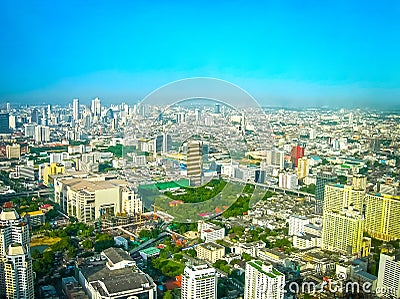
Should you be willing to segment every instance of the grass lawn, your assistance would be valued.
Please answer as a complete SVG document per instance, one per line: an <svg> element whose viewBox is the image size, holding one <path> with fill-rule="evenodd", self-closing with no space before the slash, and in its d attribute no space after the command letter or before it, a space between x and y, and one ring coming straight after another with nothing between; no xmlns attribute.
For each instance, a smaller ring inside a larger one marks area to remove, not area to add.
<svg viewBox="0 0 400 299"><path fill-rule="evenodd" d="M36 238L32 238L30 244L31 247L35 246L39 246L44 245L50 246L60 241L62 239L59 237L38 237Z"/></svg>

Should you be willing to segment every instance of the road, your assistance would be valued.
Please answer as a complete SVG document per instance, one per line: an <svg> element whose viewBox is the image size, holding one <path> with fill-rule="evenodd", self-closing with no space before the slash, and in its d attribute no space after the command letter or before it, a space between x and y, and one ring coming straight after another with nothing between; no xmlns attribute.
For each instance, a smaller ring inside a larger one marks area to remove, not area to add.
<svg viewBox="0 0 400 299"><path fill-rule="evenodd" d="M49 189L41 189L43 190L30 191L14 193L2 194L0 198L1 198L1 201L5 201L10 200L14 198L23 197L35 196L39 197L46 196L54 194L54 191Z"/></svg>
<svg viewBox="0 0 400 299"><path fill-rule="evenodd" d="M313 194L305 192L298 190L289 189L283 188L277 186L259 183L251 182L234 178L228 178L228 181L244 184L248 184L247 183L264 188L264 189L269 190L276 192L280 192L285 194L288 193L294 194L298 196L303 196L313 198L315 198L315 194Z"/></svg>

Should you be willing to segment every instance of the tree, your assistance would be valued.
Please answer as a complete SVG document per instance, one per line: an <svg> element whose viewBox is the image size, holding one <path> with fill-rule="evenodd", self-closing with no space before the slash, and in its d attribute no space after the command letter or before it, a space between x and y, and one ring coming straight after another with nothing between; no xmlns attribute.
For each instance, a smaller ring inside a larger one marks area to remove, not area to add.
<svg viewBox="0 0 400 299"><path fill-rule="evenodd" d="M94 248L93 247L93 242L91 240L87 239L88 240L84 240L82 243L83 248L87 250L90 249Z"/></svg>
<svg viewBox="0 0 400 299"><path fill-rule="evenodd" d="M173 299L173 296L171 291L170 290L166 292L165 292L163 296L163 299Z"/></svg>

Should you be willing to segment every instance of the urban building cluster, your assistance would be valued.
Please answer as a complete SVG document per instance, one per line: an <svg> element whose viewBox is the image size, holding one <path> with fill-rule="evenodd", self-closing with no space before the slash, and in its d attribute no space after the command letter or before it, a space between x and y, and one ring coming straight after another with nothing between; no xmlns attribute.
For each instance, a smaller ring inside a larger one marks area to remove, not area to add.
<svg viewBox="0 0 400 299"><path fill-rule="evenodd" d="M251 299L308 298L318 293L329 299L360 294L373 298L400 298L400 170L400 117L397 113L375 110L282 109L266 107L234 109L225 105L201 101L164 107L141 104L104 105L99 98L83 103L75 98L66 106L15 106L8 103L0 114L0 192L2 208L0 216L0 297L15 298L58 298L178 298L189 299L240 298ZM54 242L50 247L60 259L59 268L51 267L53 275L36 275L34 270L47 251L33 254L32 245L44 239ZM71 244L58 244L67 235ZM351 292L346 288L350 282L353 288Z"/></svg>

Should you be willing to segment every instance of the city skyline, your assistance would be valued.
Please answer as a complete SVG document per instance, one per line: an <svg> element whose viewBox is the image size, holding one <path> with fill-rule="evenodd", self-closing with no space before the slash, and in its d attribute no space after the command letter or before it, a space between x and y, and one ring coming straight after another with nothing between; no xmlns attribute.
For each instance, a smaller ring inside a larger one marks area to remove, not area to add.
<svg viewBox="0 0 400 299"><path fill-rule="evenodd" d="M103 2L96 5L79 3L35 4L24 1L23 5L4 3L1 10L1 34L4 46L0 51L3 70L0 74L0 102L23 103L66 103L77 97L83 100L98 97L108 103L124 100L127 104L137 102L158 87L176 80L192 77L213 77L229 81L240 86L250 93L263 105L304 106L396 106L396 101L400 94L398 69L400 65L398 31L400 24L396 17L400 9L400 5L392 0L383 4L355 1L348 3L322 4L318 2L296 3L288 1L277 3L258 3L251 6L238 1L233 3L183 3L179 2L148 4L141 2L129 3L122 1L113 5Z"/></svg>

